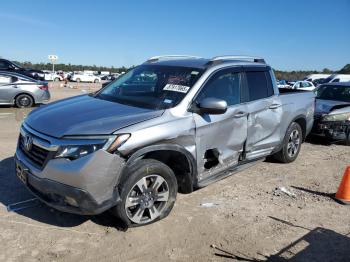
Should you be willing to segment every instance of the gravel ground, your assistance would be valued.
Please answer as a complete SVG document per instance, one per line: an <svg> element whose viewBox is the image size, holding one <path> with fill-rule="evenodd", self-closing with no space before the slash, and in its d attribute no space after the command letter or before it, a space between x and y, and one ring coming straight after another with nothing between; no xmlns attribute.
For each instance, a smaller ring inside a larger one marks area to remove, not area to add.
<svg viewBox="0 0 350 262"><path fill-rule="evenodd" d="M77 216L56 211L38 202L30 202L31 207L13 212L8 212L6 207L10 204L33 198L15 176L13 160L20 123L29 110L0 107L0 261L175 261L350 261L350 206L341 205L332 200L331 195L336 192L345 168L350 162L350 148L343 145L329 145L316 140L303 144L298 160L288 165L269 162L259 162L255 166L188 195L179 194L173 211L167 218L154 224L125 231L120 230L117 222L107 214L91 217ZM56 82L51 88L52 100L55 100L96 90L100 85L85 84L81 83L75 88L60 87ZM282 187L290 193L284 193Z"/></svg>

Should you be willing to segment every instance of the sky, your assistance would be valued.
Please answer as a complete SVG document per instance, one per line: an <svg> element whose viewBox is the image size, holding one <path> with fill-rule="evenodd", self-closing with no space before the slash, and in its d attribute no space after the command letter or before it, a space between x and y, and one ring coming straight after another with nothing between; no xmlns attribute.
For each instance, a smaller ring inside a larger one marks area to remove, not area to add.
<svg viewBox="0 0 350 262"><path fill-rule="evenodd" d="M0 56L12 60L38 62L48 62L47 56L52 53L59 56L58 62L75 64L109 66L128 66L140 64L150 57L157 55L179 54L194 55L208 58L219 55L254 55L263 57L274 69L287 70L321 70L325 67L337 71L350 62L350 0L237 0L150 0L146 1L136 0L121 1L105 0L94 1L82 0L69 1L65 0L56 1L42 0L13 0L2 1L0 11Z"/></svg>

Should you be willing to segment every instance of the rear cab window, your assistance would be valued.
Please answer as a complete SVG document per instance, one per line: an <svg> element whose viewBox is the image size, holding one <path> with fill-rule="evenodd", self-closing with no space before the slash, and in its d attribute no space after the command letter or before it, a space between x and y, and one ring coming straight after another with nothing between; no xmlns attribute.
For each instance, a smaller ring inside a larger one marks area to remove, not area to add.
<svg viewBox="0 0 350 262"><path fill-rule="evenodd" d="M259 68L245 68L245 74L246 84L242 91L243 102L248 102L262 99L270 97L274 95L274 91L270 74L270 68L264 67Z"/></svg>

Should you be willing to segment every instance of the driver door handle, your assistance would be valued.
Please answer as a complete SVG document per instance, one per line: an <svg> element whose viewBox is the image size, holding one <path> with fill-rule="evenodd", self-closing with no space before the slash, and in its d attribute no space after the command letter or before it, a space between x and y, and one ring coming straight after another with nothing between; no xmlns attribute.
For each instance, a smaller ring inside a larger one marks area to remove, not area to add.
<svg viewBox="0 0 350 262"><path fill-rule="evenodd" d="M234 118L241 118L247 116L247 113L242 111L239 112L234 115Z"/></svg>
<svg viewBox="0 0 350 262"><path fill-rule="evenodd" d="M280 107L282 105L278 104L272 104L267 108L272 109L276 109Z"/></svg>

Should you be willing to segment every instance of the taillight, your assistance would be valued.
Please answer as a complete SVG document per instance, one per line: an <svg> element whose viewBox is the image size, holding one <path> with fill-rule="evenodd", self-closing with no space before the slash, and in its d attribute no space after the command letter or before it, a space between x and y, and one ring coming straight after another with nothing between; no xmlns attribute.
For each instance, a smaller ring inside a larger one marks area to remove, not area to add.
<svg viewBox="0 0 350 262"><path fill-rule="evenodd" d="M38 87L42 90L48 90L48 86L46 85L42 85Z"/></svg>

